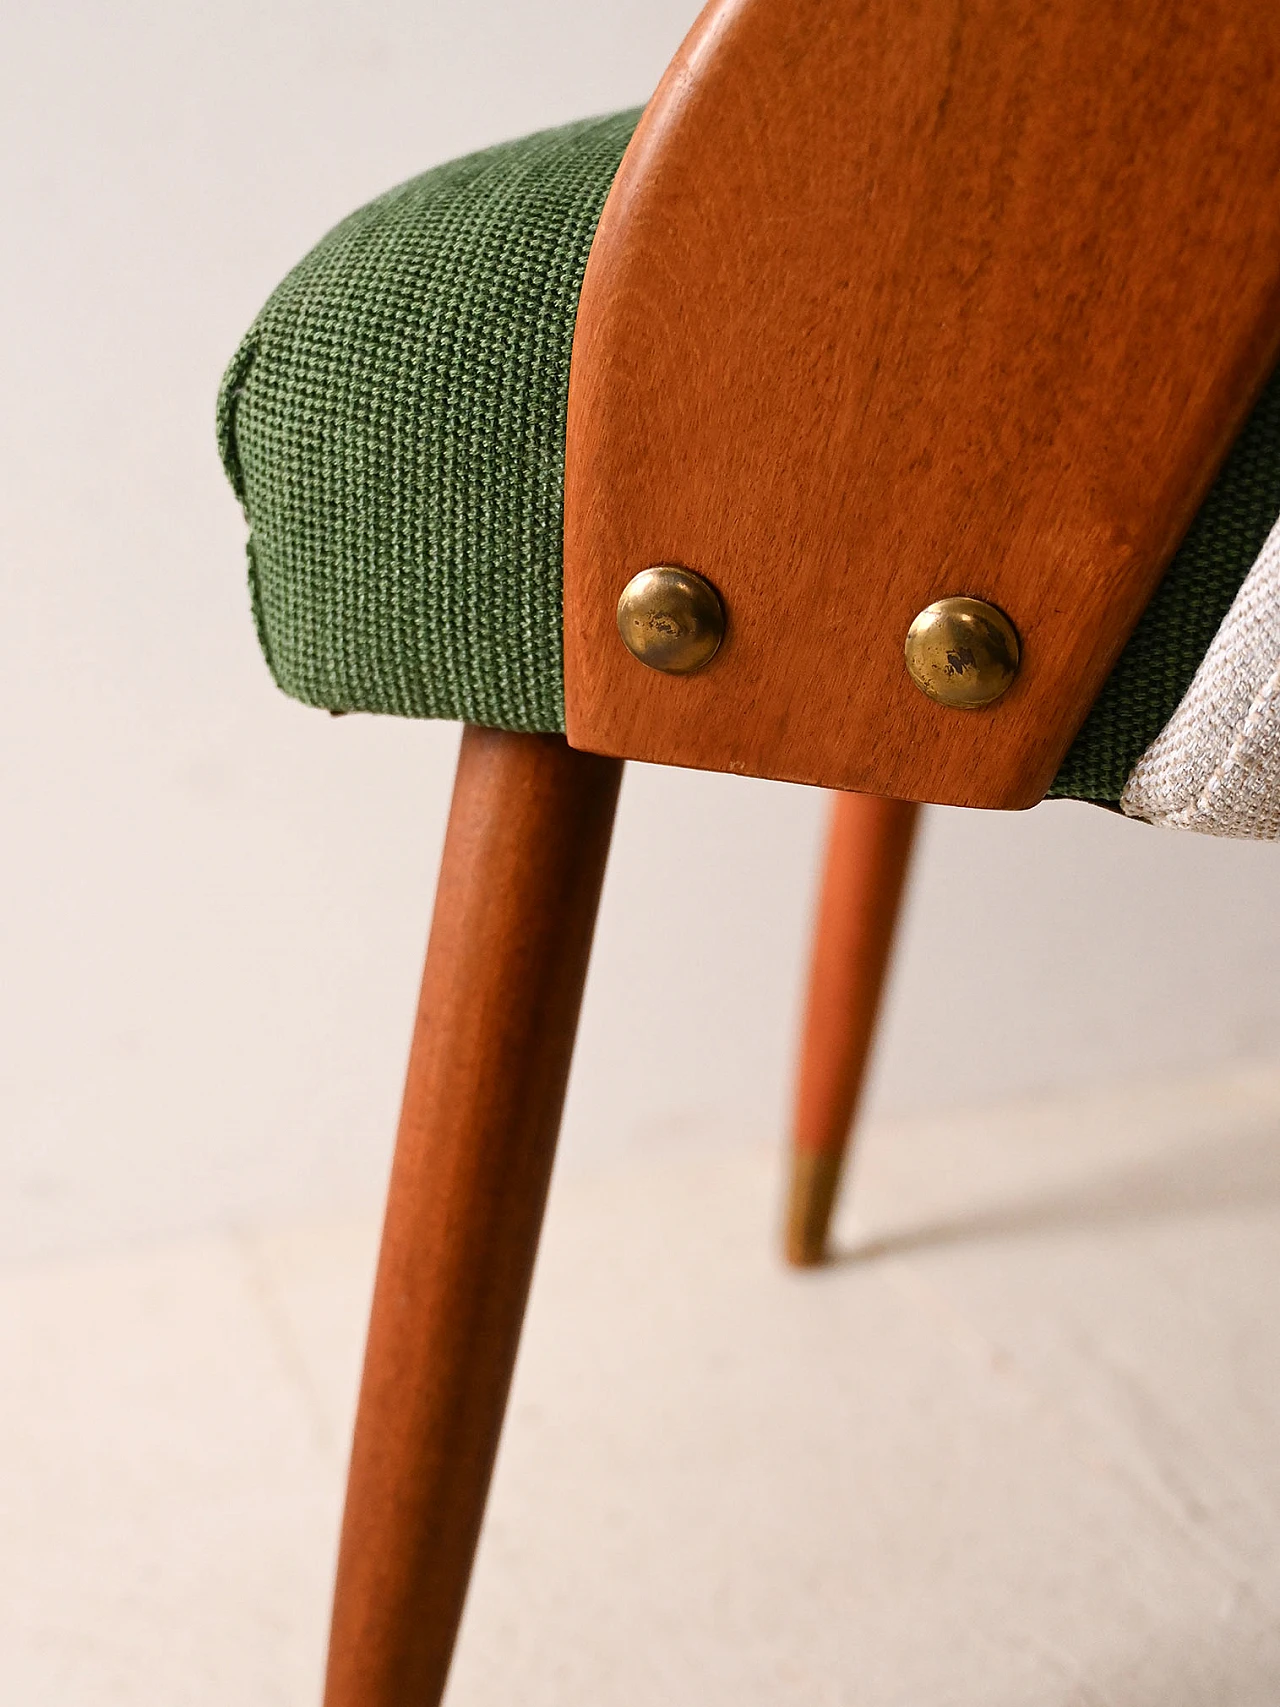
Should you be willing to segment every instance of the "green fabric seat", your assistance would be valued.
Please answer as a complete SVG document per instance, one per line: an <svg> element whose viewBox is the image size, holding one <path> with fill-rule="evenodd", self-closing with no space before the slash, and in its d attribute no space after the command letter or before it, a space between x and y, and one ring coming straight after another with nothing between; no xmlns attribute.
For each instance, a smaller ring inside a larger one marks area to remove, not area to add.
<svg viewBox="0 0 1280 1707"><path fill-rule="evenodd" d="M555 731L564 728L561 596L565 419L572 334L581 281L599 213L639 114L631 111L538 134L443 165L385 194L335 227L278 287L248 333L225 375L218 410L223 463L249 520L250 589L260 642L277 683L289 694L324 709L465 720L514 730ZM1270 383L1057 777L1052 792L1115 804L1134 763L1173 712L1280 511L1280 376Z"/></svg>
<svg viewBox="0 0 1280 1707"><path fill-rule="evenodd" d="M565 419L572 334L582 275L601 208L639 114L630 112L548 132L451 162L388 192L335 227L279 286L244 339L223 382L218 421L224 462L250 522L250 582L259 637L276 681L286 692L321 708L464 720L518 730L551 731L563 728L561 580Z"/></svg>

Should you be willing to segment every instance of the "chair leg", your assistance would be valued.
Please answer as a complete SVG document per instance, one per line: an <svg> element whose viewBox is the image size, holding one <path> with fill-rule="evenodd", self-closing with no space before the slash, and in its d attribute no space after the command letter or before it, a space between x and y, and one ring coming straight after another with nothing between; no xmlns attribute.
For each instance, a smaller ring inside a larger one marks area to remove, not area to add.
<svg viewBox="0 0 1280 1707"><path fill-rule="evenodd" d="M786 1256L793 1265L810 1267L823 1261L851 1128L871 1048L917 821L918 807L912 803L846 793L835 795L813 951L796 1100L791 1182L786 1228Z"/></svg>
<svg viewBox="0 0 1280 1707"><path fill-rule="evenodd" d="M325 1697L326 1707L436 1707L443 1693L486 1500L539 1234L621 773L620 762L573 751L560 737L468 729L464 732L406 1085L370 1324L340 1547Z"/></svg>

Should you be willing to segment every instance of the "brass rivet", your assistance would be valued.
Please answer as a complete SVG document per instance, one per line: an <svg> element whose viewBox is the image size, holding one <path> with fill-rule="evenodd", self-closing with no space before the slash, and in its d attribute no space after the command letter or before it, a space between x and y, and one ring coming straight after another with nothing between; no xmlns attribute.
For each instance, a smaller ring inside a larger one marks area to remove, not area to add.
<svg viewBox="0 0 1280 1707"><path fill-rule="evenodd" d="M907 668L915 685L931 699L952 707L975 709L991 704L1006 692L1017 675L1021 655L1017 633L1007 616L995 606L972 597L956 596L941 599L924 608L910 624L904 647Z"/></svg>
<svg viewBox="0 0 1280 1707"><path fill-rule="evenodd" d="M711 660L721 644L725 624L724 611L715 589L703 578L689 570L672 566L653 566L642 571L628 582L617 603L617 626L624 644L642 664L664 673L689 674L701 668Z"/></svg>

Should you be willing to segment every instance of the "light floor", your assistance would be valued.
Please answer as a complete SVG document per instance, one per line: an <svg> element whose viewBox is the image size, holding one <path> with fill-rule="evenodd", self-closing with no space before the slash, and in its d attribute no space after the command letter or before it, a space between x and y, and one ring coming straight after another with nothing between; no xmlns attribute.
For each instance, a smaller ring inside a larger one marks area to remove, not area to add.
<svg viewBox="0 0 1280 1707"><path fill-rule="evenodd" d="M1280 1702L1280 1070L1257 1068L1185 1084L876 1127L867 1133L840 1263L799 1277L775 1262L776 1158L693 1144L559 1177L488 1525L450 1697L451 1707L1268 1707ZM226 1232L89 1262L34 1265L0 1278L0 1701L20 1707L315 1707L329 1577L375 1231L368 1216L345 1223Z"/></svg>

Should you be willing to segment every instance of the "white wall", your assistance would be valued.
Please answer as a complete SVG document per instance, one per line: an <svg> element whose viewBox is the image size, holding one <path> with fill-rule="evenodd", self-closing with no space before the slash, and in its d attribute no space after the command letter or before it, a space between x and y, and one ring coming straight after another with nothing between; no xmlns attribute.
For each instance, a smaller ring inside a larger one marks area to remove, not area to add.
<svg viewBox="0 0 1280 1707"><path fill-rule="evenodd" d="M312 714L276 695L255 651L244 586L241 519L214 457L211 409L221 366L275 281L331 223L368 196L440 159L530 128L643 100L692 16L693 0L376 0L53 3L9 10L0 31L3 358L0 362L0 676L4 834L0 847L0 1259L373 1195L385 1167L456 741L453 729ZM1280 1054L1280 852L1171 837L1080 807L1051 805L1019 818L936 811L923 846L874 1100L891 1111L1196 1067L1238 1054ZM809 790L636 767L627 784L571 1099L566 1147L576 1155L715 1132L746 1139L781 1128L822 800Z"/></svg>

